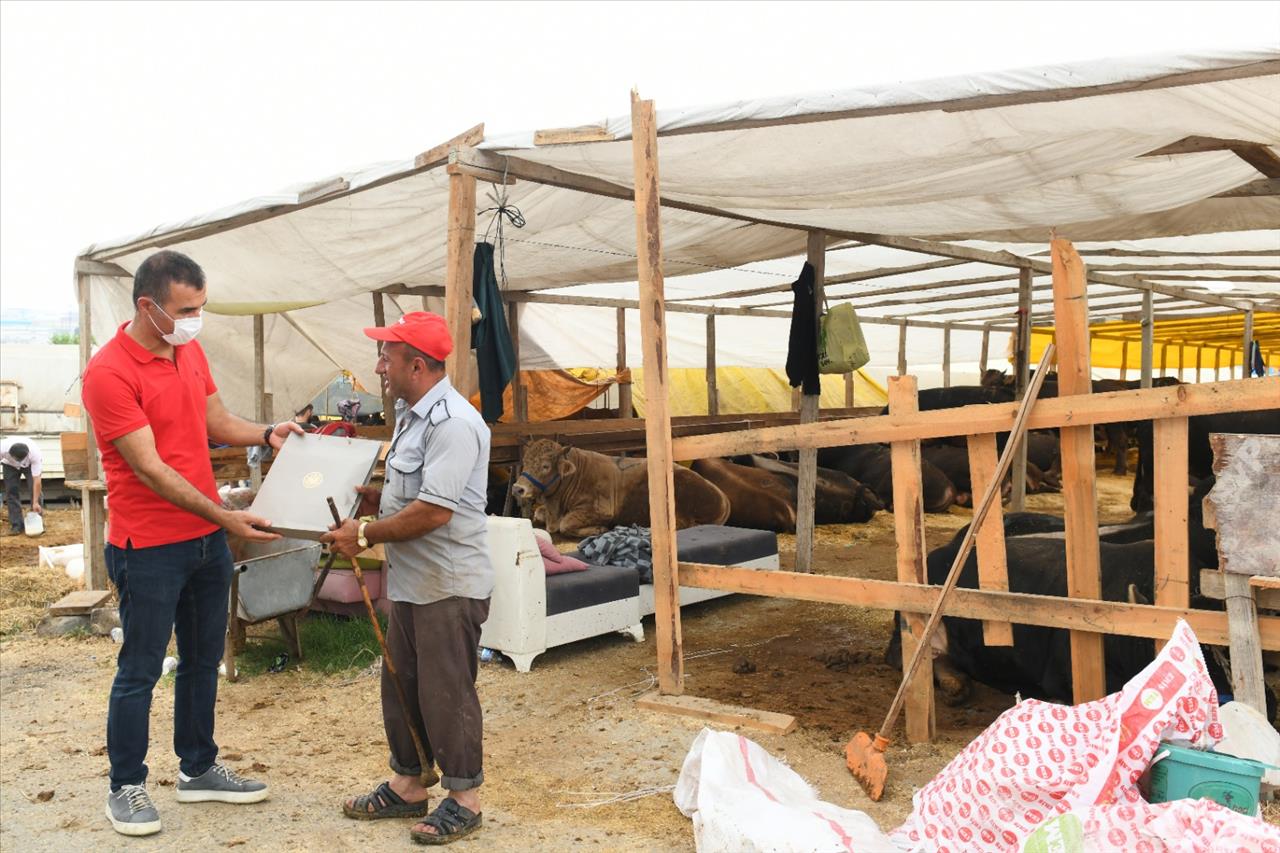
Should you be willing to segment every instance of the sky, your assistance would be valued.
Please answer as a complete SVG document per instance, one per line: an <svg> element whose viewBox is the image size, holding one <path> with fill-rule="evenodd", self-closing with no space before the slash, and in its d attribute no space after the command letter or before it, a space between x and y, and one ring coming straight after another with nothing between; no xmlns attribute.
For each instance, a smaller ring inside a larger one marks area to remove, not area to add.
<svg viewBox="0 0 1280 853"><path fill-rule="evenodd" d="M2 3L0 7L0 316L22 308L73 309L73 258L87 246L370 162L405 159L483 121L489 133L583 124L628 112L631 87L663 108L1080 60L1229 47L1255 47L1280 41L1280 2L1092 3L464 3Z"/></svg>

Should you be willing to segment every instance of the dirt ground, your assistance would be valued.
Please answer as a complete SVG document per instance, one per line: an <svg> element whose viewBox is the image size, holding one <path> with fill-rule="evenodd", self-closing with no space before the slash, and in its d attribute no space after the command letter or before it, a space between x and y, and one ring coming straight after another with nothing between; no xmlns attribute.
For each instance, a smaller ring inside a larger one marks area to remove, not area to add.
<svg viewBox="0 0 1280 853"><path fill-rule="evenodd" d="M673 805L670 792L700 722L637 709L633 699L652 687L655 650L650 617L643 644L609 635L550 650L524 675L502 660L482 665L478 685L486 716L485 827L478 837L487 850L692 850L692 825ZM909 816L911 795L1014 700L982 687L964 709L938 705L938 741L928 745L895 745L889 750L890 785L882 802L870 803L844 767L842 747L856 730L878 728L901 675L881 662L892 614L839 606L737 596L685 608L682 620L688 694L797 716L798 730L785 736L743 732L798 771L830 802L864 811L887 831ZM352 822L339 814L342 797L365 791L387 776L377 680L371 671L328 677L292 670L221 685L217 733L224 761L273 785L271 799L255 806L177 805L172 793L178 765L171 751L173 694L171 678L157 687L152 715L151 788L166 828L160 835L132 843L158 851L201 844L262 850L371 849L409 844L407 821ZM102 814L106 789L105 716L116 648L108 638L42 640L29 631L31 603L9 605L10 595L61 589L57 580L33 581L35 557L26 540L4 539L0 568L1 610L9 633L0 640L0 847L9 850L122 849L128 842L113 832ZM894 576L893 516L882 512L868 524L819 528L816 565L824 573L888 579ZM1100 521L1106 523L1127 519L1129 481L1099 472ZM927 516L930 547L945 541L970 518L969 510L953 509L949 514ZM53 510L43 544L79 540L78 514ZM1036 495L1028 498L1031 509L1061 510L1060 495ZM793 537L780 537L783 568L793 565ZM653 792L613 803L625 794Z"/></svg>

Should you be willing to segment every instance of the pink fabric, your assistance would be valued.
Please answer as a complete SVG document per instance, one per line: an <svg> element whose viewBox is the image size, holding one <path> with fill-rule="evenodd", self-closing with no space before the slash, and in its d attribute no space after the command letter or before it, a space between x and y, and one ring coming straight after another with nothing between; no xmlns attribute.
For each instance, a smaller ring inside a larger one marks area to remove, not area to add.
<svg viewBox="0 0 1280 853"><path fill-rule="evenodd" d="M588 564L575 558L569 557L561 553L551 544L539 537L535 537L538 543L539 549L544 562L545 574L550 575L572 572L583 571L589 568Z"/></svg>
<svg viewBox="0 0 1280 853"><path fill-rule="evenodd" d="M318 599L340 603L363 603L363 598L352 570L332 569L328 575L317 596ZM382 570L365 570L363 574L371 600L375 602L383 595Z"/></svg>

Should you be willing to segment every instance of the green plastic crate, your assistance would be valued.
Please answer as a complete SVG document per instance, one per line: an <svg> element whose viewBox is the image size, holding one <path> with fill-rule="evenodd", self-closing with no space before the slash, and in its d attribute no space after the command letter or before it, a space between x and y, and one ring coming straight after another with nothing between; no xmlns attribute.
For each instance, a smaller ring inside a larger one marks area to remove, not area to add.
<svg viewBox="0 0 1280 853"><path fill-rule="evenodd" d="M1258 815L1260 782L1267 766L1262 763L1205 750L1198 750L1162 743L1157 751L1156 756L1167 751L1169 755L1153 764L1148 771L1149 802L1157 803L1187 798L1194 799L1206 798L1246 815L1254 816Z"/></svg>

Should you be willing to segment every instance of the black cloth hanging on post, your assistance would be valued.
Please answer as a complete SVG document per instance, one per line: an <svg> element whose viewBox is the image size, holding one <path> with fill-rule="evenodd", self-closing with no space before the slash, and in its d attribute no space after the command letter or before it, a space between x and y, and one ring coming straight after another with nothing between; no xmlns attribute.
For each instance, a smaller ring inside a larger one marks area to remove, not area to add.
<svg viewBox="0 0 1280 853"><path fill-rule="evenodd" d="M806 262L798 279L791 285L794 295L793 311L791 319L788 352L785 369L791 387L802 386L802 395L819 395L821 390L818 361L816 308L816 270L810 263Z"/></svg>
<svg viewBox="0 0 1280 853"><path fill-rule="evenodd" d="M494 246L487 242L476 243L473 258L473 297L482 319L472 324L472 348L476 351L482 416L487 423L498 423L504 412L503 395L516 370L514 349L507 324L501 292L496 279L494 263Z"/></svg>

